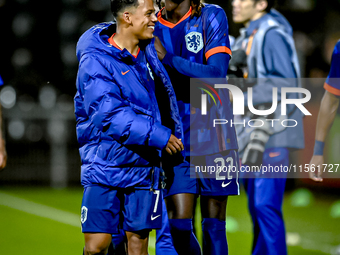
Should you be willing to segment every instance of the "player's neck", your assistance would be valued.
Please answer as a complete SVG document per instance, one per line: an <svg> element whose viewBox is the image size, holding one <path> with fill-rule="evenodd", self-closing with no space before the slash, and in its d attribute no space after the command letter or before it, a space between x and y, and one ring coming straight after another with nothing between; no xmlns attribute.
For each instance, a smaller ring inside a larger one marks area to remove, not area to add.
<svg viewBox="0 0 340 255"><path fill-rule="evenodd" d="M139 47L139 41L135 36L125 29L117 29L117 31L113 39L118 46L122 49L124 49L124 48L128 51L133 55L137 55Z"/></svg>
<svg viewBox="0 0 340 255"><path fill-rule="evenodd" d="M174 24L181 20L182 17L189 11L190 7L190 1L184 1L179 4L174 3L171 1L167 1L164 3L166 3L165 7L162 13L162 18Z"/></svg>
<svg viewBox="0 0 340 255"><path fill-rule="evenodd" d="M267 13L265 12L258 12L260 13L256 13L251 19L244 23L245 27L249 27L249 26L251 22L259 19Z"/></svg>

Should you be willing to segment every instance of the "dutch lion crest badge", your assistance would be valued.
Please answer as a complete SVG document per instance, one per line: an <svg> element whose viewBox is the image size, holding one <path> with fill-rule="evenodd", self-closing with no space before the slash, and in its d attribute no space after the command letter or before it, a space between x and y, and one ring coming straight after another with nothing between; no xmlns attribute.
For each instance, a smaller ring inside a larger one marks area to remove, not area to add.
<svg viewBox="0 0 340 255"><path fill-rule="evenodd" d="M81 211L81 222L82 224L85 223L85 222L87 219L88 208L84 206L82 206Z"/></svg>
<svg viewBox="0 0 340 255"><path fill-rule="evenodd" d="M198 32L191 32L185 36L187 50L192 51L190 52L196 53L200 51L203 47L203 41L202 34Z"/></svg>

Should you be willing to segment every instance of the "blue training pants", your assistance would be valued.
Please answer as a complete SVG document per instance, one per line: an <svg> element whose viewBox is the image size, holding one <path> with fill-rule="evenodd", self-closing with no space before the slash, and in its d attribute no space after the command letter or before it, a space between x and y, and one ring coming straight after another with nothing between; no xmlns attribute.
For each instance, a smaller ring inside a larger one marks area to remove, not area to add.
<svg viewBox="0 0 340 255"><path fill-rule="evenodd" d="M285 233L285 229L282 211L282 206L287 174L280 170L279 172L268 176L273 178L256 178L253 176L250 178L243 178L243 182L248 198L248 205L253 223L253 232L254 234L252 255L269 255L273 254L278 255L286 255L287 251ZM270 166L275 167L288 166L289 162L289 152L287 148L270 148L265 150L263 157L263 166Z"/></svg>

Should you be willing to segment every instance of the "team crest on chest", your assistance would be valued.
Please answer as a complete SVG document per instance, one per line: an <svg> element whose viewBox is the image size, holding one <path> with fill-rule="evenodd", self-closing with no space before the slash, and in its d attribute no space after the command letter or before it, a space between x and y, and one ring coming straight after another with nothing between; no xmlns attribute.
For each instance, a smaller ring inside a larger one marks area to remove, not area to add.
<svg viewBox="0 0 340 255"><path fill-rule="evenodd" d="M190 52L196 53L200 51L203 47L203 41L202 34L198 32L191 32L185 36L187 50L192 51Z"/></svg>

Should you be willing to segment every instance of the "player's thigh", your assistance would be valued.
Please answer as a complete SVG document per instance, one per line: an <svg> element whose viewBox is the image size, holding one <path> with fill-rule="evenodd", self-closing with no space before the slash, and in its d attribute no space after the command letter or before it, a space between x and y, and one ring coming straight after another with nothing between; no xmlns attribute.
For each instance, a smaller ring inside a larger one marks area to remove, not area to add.
<svg viewBox="0 0 340 255"><path fill-rule="evenodd" d="M193 169L193 165L190 164L190 159L188 156L184 162L176 166L171 166L169 167L165 166L166 177L166 185L164 191L164 197L169 197L178 194L187 194L185 193L194 194L198 195L198 185L197 180L195 176L191 176L191 169Z"/></svg>
<svg viewBox="0 0 340 255"><path fill-rule="evenodd" d="M239 159L238 154L236 150L228 150L215 154L202 156L192 157L192 164L195 165L195 172L197 173L199 186L200 195L213 197L218 196L222 196L239 195L239 181L238 177L239 167Z"/></svg>
<svg viewBox="0 0 340 255"><path fill-rule="evenodd" d="M287 148L281 147L278 147L274 148L270 148L266 149L263 155L263 159L261 172L263 177L268 178L286 179L287 175L289 168L289 151Z"/></svg>
<svg viewBox="0 0 340 255"><path fill-rule="evenodd" d="M103 233L107 234L118 233L120 217L121 205L121 199L119 195L119 191L105 186L96 185L84 188L81 211L81 215L82 233Z"/></svg>
<svg viewBox="0 0 340 255"><path fill-rule="evenodd" d="M145 231L143 230L149 231L152 229L157 229L161 228L162 224L162 197L161 190L157 190L149 191L151 190L133 189L126 189L124 193L124 205L122 214L124 218L123 221L123 230L131 232Z"/></svg>
<svg viewBox="0 0 340 255"><path fill-rule="evenodd" d="M189 163L190 159L188 156L183 163L171 168L166 170L167 180L166 187L164 191L164 194L167 206L168 214L170 219L185 219L192 218L194 213L195 206L196 200L198 193L198 184L196 176L191 176L191 170L194 166Z"/></svg>

